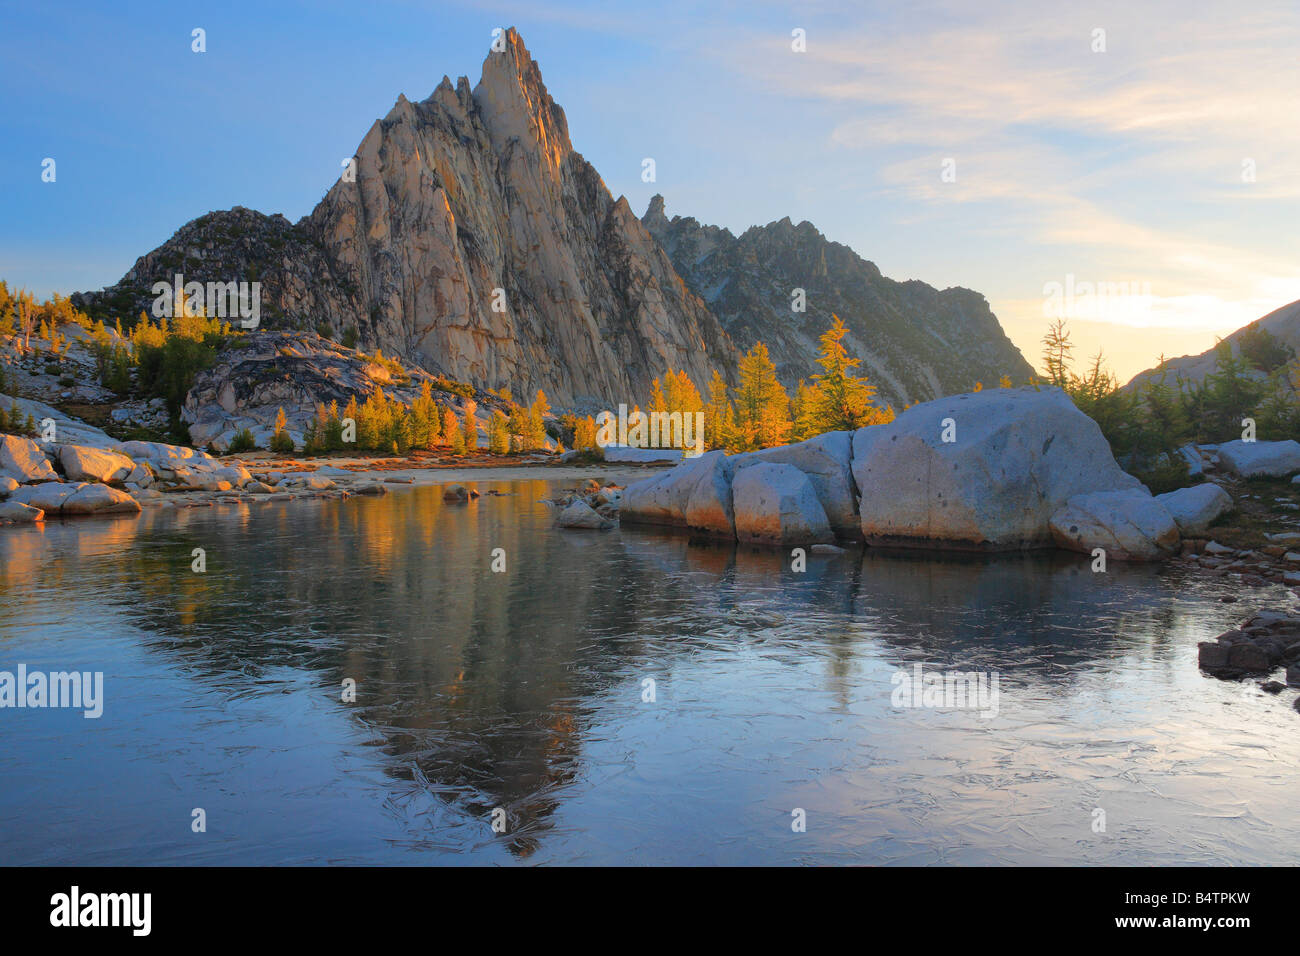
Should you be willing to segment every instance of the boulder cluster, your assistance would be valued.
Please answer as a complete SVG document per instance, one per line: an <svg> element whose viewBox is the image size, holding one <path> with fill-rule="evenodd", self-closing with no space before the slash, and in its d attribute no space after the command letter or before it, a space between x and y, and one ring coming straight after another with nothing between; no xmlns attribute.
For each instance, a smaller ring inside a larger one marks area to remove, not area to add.
<svg viewBox="0 0 1300 956"><path fill-rule="evenodd" d="M1201 642L1198 646L1198 661L1202 670L1216 677L1231 679L1253 676L1266 676L1285 666L1285 684L1276 680L1269 680L1261 685L1266 691L1279 692L1286 686L1300 687L1300 615L1276 611L1260 611L1241 625L1218 636L1215 641ZM1296 707L1300 710L1300 697Z"/></svg>
<svg viewBox="0 0 1300 956"><path fill-rule="evenodd" d="M580 488L565 490L543 502L551 512L557 527L573 529L607 530L616 526L623 492L619 486L611 483L604 484L594 479L588 479Z"/></svg>
<svg viewBox="0 0 1300 956"><path fill-rule="evenodd" d="M30 523L51 516L62 517L140 513L142 503L209 502L214 498L235 500L246 495L264 495L273 500L323 493L383 494L386 488L372 482L352 487L352 472L326 466L311 472L249 472L241 461L224 462L188 447L132 440L107 449L73 444L40 444L25 437L0 434L0 523Z"/></svg>
<svg viewBox="0 0 1300 956"><path fill-rule="evenodd" d="M698 533L775 546L861 541L871 545L985 551L1004 551L1053 546L1090 553L1099 548L1118 560L1151 560L1178 554L1183 536L1199 533L1233 505L1230 495L1213 485L1191 487L1157 497L1118 466L1100 429L1058 388L994 389L944 398L909 408L888 424L828 433L800 443L730 457L720 450L686 461L668 472L628 486L619 514L623 522L682 527Z"/></svg>

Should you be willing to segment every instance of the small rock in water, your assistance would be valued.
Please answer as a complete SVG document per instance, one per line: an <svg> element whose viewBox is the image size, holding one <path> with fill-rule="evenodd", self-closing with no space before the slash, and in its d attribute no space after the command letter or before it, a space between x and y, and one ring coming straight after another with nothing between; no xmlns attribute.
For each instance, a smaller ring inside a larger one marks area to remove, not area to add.
<svg viewBox="0 0 1300 956"><path fill-rule="evenodd" d="M1232 645L1228 654L1228 664L1230 668L1249 673L1255 673L1269 670L1271 666L1267 652L1257 645L1248 641L1242 641Z"/></svg>
<svg viewBox="0 0 1300 956"><path fill-rule="evenodd" d="M559 516L557 523L561 528L588 529L607 529L613 527L612 522L592 509L584 500L577 499L565 508Z"/></svg>
<svg viewBox="0 0 1300 956"><path fill-rule="evenodd" d="M1280 682L1272 680L1260 684L1261 689L1270 694L1276 694L1285 689L1285 685Z"/></svg>
<svg viewBox="0 0 1300 956"><path fill-rule="evenodd" d="M458 483L454 483L449 485L445 488L442 496L444 501L457 501L464 502L469 500L472 495L471 491L462 484Z"/></svg>
<svg viewBox="0 0 1300 956"><path fill-rule="evenodd" d="M1201 668L1211 672L1216 672L1227 668L1230 645L1225 643L1209 642L1199 642L1198 647L1198 663Z"/></svg>

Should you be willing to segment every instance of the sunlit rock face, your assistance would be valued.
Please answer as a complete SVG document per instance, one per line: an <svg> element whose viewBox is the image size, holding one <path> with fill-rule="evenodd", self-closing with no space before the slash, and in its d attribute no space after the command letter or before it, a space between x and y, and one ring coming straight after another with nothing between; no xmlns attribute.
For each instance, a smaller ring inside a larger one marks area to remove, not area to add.
<svg viewBox="0 0 1300 956"><path fill-rule="evenodd" d="M455 88L446 77L430 97L417 104L401 97L386 117L374 125L357 150L356 182L339 181L311 216L311 230L331 252L340 278L363 290L372 337L421 356L452 378L490 387L508 384L529 394L540 386L559 404L648 394L651 378L667 367L685 369L698 383L707 381L710 365L733 365L734 350L707 308L684 287L665 256L622 199L614 200L594 169L571 146L565 114L546 91L538 68L513 29L505 35L504 51L488 53L479 84L471 91L463 77Z"/></svg>
<svg viewBox="0 0 1300 956"><path fill-rule="evenodd" d="M715 318L681 280L666 256L622 198L615 200L591 165L571 145L565 115L546 90L538 67L513 29L500 52L489 52L477 87L445 78L428 98L415 104L402 95L387 116L375 123L357 148L354 171L345 171L311 215L297 224L240 209L202 217L139 262L118 287L76 299L88 307L146 308L148 285L182 271L188 280L257 279L263 283L266 326L328 324L338 333L356 325L362 348L378 349L482 388L510 387L520 396L542 388L554 404L565 406L643 400L654 378L669 368L685 370L702 387L716 365L728 373L736 364L735 350Z"/></svg>

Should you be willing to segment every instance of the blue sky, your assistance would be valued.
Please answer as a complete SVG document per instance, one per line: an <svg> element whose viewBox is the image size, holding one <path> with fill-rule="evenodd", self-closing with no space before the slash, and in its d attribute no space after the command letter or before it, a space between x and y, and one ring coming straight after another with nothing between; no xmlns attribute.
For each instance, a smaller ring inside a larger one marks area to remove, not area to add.
<svg viewBox="0 0 1300 956"><path fill-rule="evenodd" d="M377 2L5 3L0 6L0 110L7 136L0 158L0 277L43 294L106 286L190 218L238 204L299 219L321 198L374 120L388 112L399 93L422 100L446 74L477 79L495 27L516 25L568 119L574 145L640 213L656 190L666 195L667 211L740 230L788 215L855 249L892 277L984 292L1016 343L1036 362L1049 283L1112 282L1120 297L1067 301L1080 352L1101 347L1126 377L1166 354L1200 351L1220 335L1300 296L1297 214L1300 210L1300 8L1291 3L1071 4L1048 10L1042 3L795 4L469 3ZM642 158L656 158L657 182L640 182ZM206 30L207 52L191 52L191 30ZM41 161L56 160L57 182L41 182ZM806 30L807 52L790 49L795 28ZM941 177L950 158L955 180Z"/></svg>

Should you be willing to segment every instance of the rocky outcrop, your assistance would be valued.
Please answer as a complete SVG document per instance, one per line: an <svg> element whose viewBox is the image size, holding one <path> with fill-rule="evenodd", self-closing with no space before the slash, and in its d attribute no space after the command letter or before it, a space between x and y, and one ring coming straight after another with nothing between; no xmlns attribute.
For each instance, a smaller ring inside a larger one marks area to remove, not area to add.
<svg viewBox="0 0 1300 956"><path fill-rule="evenodd" d="M1137 561L1157 560L1177 553L1181 544L1179 529L1168 511L1145 488L1087 493L1073 496L1051 518L1049 524L1052 537L1061 548L1088 553L1101 547L1108 558Z"/></svg>
<svg viewBox="0 0 1300 956"><path fill-rule="evenodd" d="M1072 497L1090 492L1143 489L1140 482L1120 469L1097 425L1077 409L1065 393L1055 388L992 389L937 400L909 408L890 423L857 430L853 442L853 475L861 498L859 508L863 535L869 544L1004 551L1053 545L1049 520Z"/></svg>
<svg viewBox="0 0 1300 956"><path fill-rule="evenodd" d="M850 353L863 359L862 370L877 387L881 398L897 407L969 390L978 382L993 386L1003 375L1024 384L1034 372L1002 329L983 295L963 288L937 289L918 281L897 282L883 276L877 267L846 246L826 239L811 223L785 219L749 229L737 238L729 230L699 224L694 218L666 217L663 196L654 196L641 221L664 248L688 286L704 299L739 349L746 350L759 340L767 345L781 380L789 389L815 373L819 337L829 326L835 313L850 329L844 341ZM806 311L792 311L795 289L805 290Z"/></svg>
<svg viewBox="0 0 1300 956"><path fill-rule="evenodd" d="M72 417L54 407L34 399L0 395L0 406L7 410L17 407L21 415L30 417L41 431L49 423L53 424L51 442L57 444L70 444L97 449L110 449L118 442L100 429ZM85 333L77 325L63 326L63 334L71 336L73 330Z"/></svg>
<svg viewBox="0 0 1300 956"><path fill-rule="evenodd" d="M1157 500L1164 506L1178 526L1180 533L1185 537L1203 534L1218 517L1232 510L1234 501L1224 489L1212 483L1207 482L1155 496Z"/></svg>
<svg viewBox="0 0 1300 956"><path fill-rule="evenodd" d="M808 476L793 465L762 462L737 470L733 481L732 494L737 539L742 542L779 546L803 544L829 544L835 539L829 522Z"/></svg>
<svg viewBox="0 0 1300 956"><path fill-rule="evenodd" d="M1284 477L1300 472L1300 444L1293 440L1277 441L1247 441L1238 440L1219 444L1217 451L1222 466L1231 473L1243 478L1260 477Z"/></svg>
<svg viewBox="0 0 1300 956"><path fill-rule="evenodd" d="M462 415L467 396L477 403L481 447L486 446L486 423L494 409L510 410L507 403L495 395L434 376L419 368L408 369L387 359L381 360L310 333L262 332L249 334L221 353L216 364L197 375L180 415L188 425L192 442L225 452L239 429L249 429L258 448L268 448L279 411L284 409L289 435L299 447L318 406L337 402L341 410L354 395L359 403L380 389L390 398L408 405L418 396L424 383L429 382L436 402Z"/></svg>

